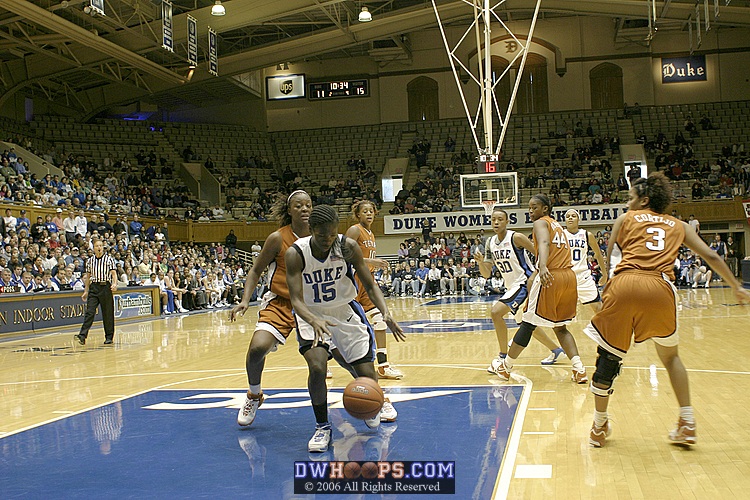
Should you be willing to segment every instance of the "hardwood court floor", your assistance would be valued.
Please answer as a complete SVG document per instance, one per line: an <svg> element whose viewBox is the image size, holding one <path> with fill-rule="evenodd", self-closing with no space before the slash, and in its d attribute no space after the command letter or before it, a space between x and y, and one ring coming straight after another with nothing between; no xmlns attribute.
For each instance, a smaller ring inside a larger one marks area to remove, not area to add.
<svg viewBox="0 0 750 500"><path fill-rule="evenodd" d="M680 291L680 326L682 359L688 368L698 427L699 444L690 450L670 445L665 437L676 421L677 407L669 381L651 345L637 345L626 360L622 375L617 379L610 411L615 429L605 448L593 449L588 446L588 432L592 421L593 397L586 387L571 383L569 360L548 368L538 363L546 354L544 348L533 340L514 371L532 388L527 408L520 408L514 425L521 425L516 450L506 451L505 462L512 464L504 481L500 481L496 495L515 498L744 498L750 489L750 427L746 419L750 405L748 359L750 351L750 306L731 306L732 294L725 288ZM255 323L256 307L237 323L229 324L227 311L166 318L148 322L118 326L115 348L103 348L102 329L93 329L86 347L73 346L71 332L0 342L0 440L19 431L156 388L183 389L245 389L244 356ZM406 344L389 343L390 359L407 374L402 381L382 381L383 386L447 386L503 384L485 369L498 350L488 319L489 302L398 298L388 300L394 316L409 328ZM306 369L293 340L268 357L263 385L268 388L306 388ZM594 344L580 332L592 314L589 308L580 308L578 321L571 327L590 375L595 358ZM344 386L350 378L342 368L334 367L334 386ZM430 414L424 414L425 439L440 439L429 433Z"/></svg>

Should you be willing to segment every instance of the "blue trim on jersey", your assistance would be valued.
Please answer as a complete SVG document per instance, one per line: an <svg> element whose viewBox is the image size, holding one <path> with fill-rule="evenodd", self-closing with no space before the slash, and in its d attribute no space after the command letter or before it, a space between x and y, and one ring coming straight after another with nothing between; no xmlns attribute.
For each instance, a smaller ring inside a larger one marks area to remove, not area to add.
<svg viewBox="0 0 750 500"><path fill-rule="evenodd" d="M355 272L353 267L351 263L347 262L346 261L347 270L345 275L349 278L354 286L355 290L359 293L359 288L357 283L355 279Z"/></svg>
<svg viewBox="0 0 750 500"><path fill-rule="evenodd" d="M506 299L499 299L499 301L509 307L509 308L514 316L522 304L527 300L528 296L528 289L526 285L521 285L514 295Z"/></svg>
<svg viewBox="0 0 750 500"><path fill-rule="evenodd" d="M530 267L525 254L525 249L521 247L517 247L513 241L513 237L511 237L510 242L520 266L524 271L527 278L533 274L533 271Z"/></svg>
<svg viewBox="0 0 750 500"><path fill-rule="evenodd" d="M353 299L349 304L351 308L360 319L366 325L370 339L370 353L373 357L373 361L375 355L376 349L375 338L375 334L373 329L367 318L366 314L363 308L359 302Z"/></svg>
<svg viewBox="0 0 750 500"><path fill-rule="evenodd" d="M294 243L290 246L296 250L302 260L302 264L301 271L305 269L306 262L305 261L304 254L301 248L295 243Z"/></svg>

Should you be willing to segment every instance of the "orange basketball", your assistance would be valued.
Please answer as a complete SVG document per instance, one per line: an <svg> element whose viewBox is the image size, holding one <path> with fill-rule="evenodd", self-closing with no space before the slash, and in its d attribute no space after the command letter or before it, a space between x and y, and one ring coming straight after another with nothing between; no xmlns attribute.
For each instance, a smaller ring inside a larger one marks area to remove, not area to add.
<svg viewBox="0 0 750 500"><path fill-rule="evenodd" d="M365 377L359 377L348 384L343 393L343 403L346 410L353 417L364 420L374 417L381 410L384 400L383 391L375 380Z"/></svg>
<svg viewBox="0 0 750 500"><path fill-rule="evenodd" d="M364 462L361 467L361 476L367 479L371 479L375 478L378 474L378 465L373 462Z"/></svg>

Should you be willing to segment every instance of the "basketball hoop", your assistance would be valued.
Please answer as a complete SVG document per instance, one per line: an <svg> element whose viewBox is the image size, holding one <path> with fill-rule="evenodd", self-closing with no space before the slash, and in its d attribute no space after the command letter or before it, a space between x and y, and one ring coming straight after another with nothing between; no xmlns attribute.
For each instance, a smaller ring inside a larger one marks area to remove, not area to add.
<svg viewBox="0 0 750 500"><path fill-rule="evenodd" d="M486 215L490 216L493 212L496 202L495 200L485 200L480 203L484 206L483 207Z"/></svg>

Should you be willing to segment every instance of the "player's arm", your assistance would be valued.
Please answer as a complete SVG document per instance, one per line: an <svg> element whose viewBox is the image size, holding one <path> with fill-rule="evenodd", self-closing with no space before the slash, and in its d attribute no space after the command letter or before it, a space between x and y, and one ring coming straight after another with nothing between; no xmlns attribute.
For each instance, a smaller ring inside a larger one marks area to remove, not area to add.
<svg viewBox="0 0 750 500"><path fill-rule="evenodd" d="M516 232L513 237L513 243L518 247L522 248L526 251L533 255L537 252L532 242L528 237L523 234ZM534 279L539 271L535 270L528 278L528 282L533 282Z"/></svg>
<svg viewBox="0 0 750 500"><path fill-rule="evenodd" d="M486 245L484 254L478 251L474 253L474 258L478 265L479 270L481 274L484 278L489 278L492 273L492 268L494 263L492 253L491 254L489 239L487 245Z"/></svg>
<svg viewBox="0 0 750 500"><path fill-rule="evenodd" d="M686 223L682 222L684 226L685 239L684 240L685 245L699 255L710 268L716 271L733 290L740 303L750 302L750 291L746 290L733 274L722 257L708 247L699 235Z"/></svg>
<svg viewBox="0 0 750 500"><path fill-rule="evenodd" d="M589 247L593 250L595 258L601 270L607 270L607 262L604 257L594 235L591 232L587 231L587 238ZM603 272L599 283L602 287L606 284L608 277L608 273Z"/></svg>
<svg viewBox="0 0 750 500"><path fill-rule="evenodd" d="M538 272L542 286L550 286L553 277L547 266L547 262L549 257L550 235L548 224L543 220L539 219L533 223L533 232L534 240L538 242L537 247L538 248L537 263Z"/></svg>
<svg viewBox="0 0 750 500"><path fill-rule="evenodd" d="M393 318L389 311L384 298L380 289L375 283L371 274L368 269L363 257L360 249L356 241L346 238L343 244L347 246L346 254L348 262L352 264L366 291L373 303L383 315L383 321L387 324L397 341L405 341L405 336L403 330Z"/></svg>
<svg viewBox="0 0 750 500"><path fill-rule="evenodd" d="M111 282L111 289L113 292L117 290L118 278L116 269L112 269L110 270Z"/></svg>
<svg viewBox="0 0 750 500"><path fill-rule="evenodd" d="M331 334L327 326L335 326L336 324L327 320L317 317L309 308L304 300L302 279L303 259L295 247L289 247L285 253L286 273L286 279L292 306L294 313L305 321L313 328L315 335L313 346L317 346L318 342L323 340L325 334ZM371 276L369 271L364 274Z"/></svg>
<svg viewBox="0 0 750 500"><path fill-rule="evenodd" d="M614 248L617 243L621 227L625 219L626 215L625 213L617 218L614 224L610 235L606 259L605 261L606 267L602 268L602 275L608 277L612 274L609 266L612 261L612 256Z"/></svg>
<svg viewBox="0 0 750 500"><path fill-rule="evenodd" d="M250 299L263 272L273 261L281 250L282 246L282 236L277 230L268 237L261 251L255 259L252 267L247 274L243 295L241 302L232 308L230 315L230 321L234 321L239 316L243 316L248 307Z"/></svg>
<svg viewBox="0 0 750 500"><path fill-rule="evenodd" d="M82 277L82 280L84 284L84 291L81 297L84 302L87 301L88 293L89 295L90 279L90 275L88 271L85 271Z"/></svg>

